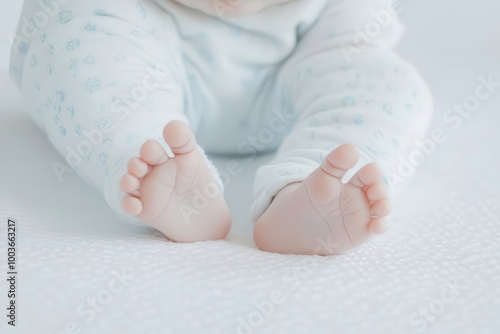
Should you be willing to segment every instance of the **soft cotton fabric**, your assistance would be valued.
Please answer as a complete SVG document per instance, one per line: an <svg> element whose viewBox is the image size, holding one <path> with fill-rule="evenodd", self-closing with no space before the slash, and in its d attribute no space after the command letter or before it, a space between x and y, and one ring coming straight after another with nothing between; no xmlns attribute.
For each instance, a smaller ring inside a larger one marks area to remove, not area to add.
<svg viewBox="0 0 500 334"><path fill-rule="evenodd" d="M424 136L432 111L431 100L427 87L415 69L390 50L401 36L402 28L396 16L397 9L388 1L298 0L266 7L256 13L238 17L209 14L174 1L120 0L100 1L26 0L11 57L11 73L29 106L32 117L54 146L86 181L101 191L111 207L122 216L118 181L125 171L128 160L137 155L142 144L151 137L162 143L161 132L165 124L174 119L182 120L192 127L199 145L209 153L248 154L251 160L256 153L278 149L276 157L256 173L252 218L257 219L281 188L290 183L302 180L317 167L327 153L343 143L355 143L361 151L365 162L376 161L384 168L390 186L390 175L398 172L398 163L412 151L416 140Z"/></svg>

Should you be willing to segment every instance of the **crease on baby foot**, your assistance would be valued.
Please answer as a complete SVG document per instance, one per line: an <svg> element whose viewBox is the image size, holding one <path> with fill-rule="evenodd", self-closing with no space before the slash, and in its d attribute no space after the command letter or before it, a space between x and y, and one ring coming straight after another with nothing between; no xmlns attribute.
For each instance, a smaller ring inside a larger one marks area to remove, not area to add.
<svg viewBox="0 0 500 334"><path fill-rule="evenodd" d="M344 192L344 186L342 185L340 190L339 197L339 201L340 215L342 218L342 224L347 235L352 245L354 245L354 244L345 223L344 217L344 213L342 207L343 207L342 202L343 204L342 199Z"/></svg>
<svg viewBox="0 0 500 334"><path fill-rule="evenodd" d="M153 221L154 221L158 219L164 212L167 208L169 204L172 197L173 196L169 196L169 198L165 204L164 208L160 211L160 213L153 219L150 220ZM174 184L175 185L171 186L172 190L172 193L175 189L175 187L177 183L177 178L173 178L175 179ZM168 238L170 239L165 233L164 233L167 237ZM166 185L164 185L162 186L166 187Z"/></svg>
<svg viewBox="0 0 500 334"><path fill-rule="evenodd" d="M201 163L197 163L197 168L194 174L193 173L194 176L188 186L189 189L193 188L191 187L195 180L195 179L199 172ZM165 205L165 206L158 216L153 219L152 221L156 220L156 219L162 215L167 208L172 196L170 196L170 197ZM175 191L177 183L177 182L179 178L175 178L175 181L173 187L172 185L172 190ZM185 192L183 195L182 199L181 197L181 203L185 199L188 193L189 192ZM171 238L167 235L164 233L167 237L168 238L171 240ZM179 194L178 192L175 193Z"/></svg>
<svg viewBox="0 0 500 334"><path fill-rule="evenodd" d="M317 208L313 201L312 201L311 197L306 181L306 183L304 183L307 195L312 206L317 213L322 219L330 231L333 237L337 242L337 239L334 232L332 228L328 222L327 218L322 215ZM340 189L338 210L340 213L339 217L341 217L341 224L346 232L347 235L351 243L351 244L355 245L354 244L345 224L344 216L341 203L342 203L342 201L343 187Z"/></svg>

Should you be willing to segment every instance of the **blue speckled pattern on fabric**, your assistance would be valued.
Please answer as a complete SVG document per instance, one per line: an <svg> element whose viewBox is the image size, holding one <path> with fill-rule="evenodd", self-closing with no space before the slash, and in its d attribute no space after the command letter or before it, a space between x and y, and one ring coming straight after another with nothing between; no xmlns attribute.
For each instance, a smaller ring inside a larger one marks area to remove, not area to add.
<svg viewBox="0 0 500 334"><path fill-rule="evenodd" d="M124 172L127 162L148 138L161 139L162 128L169 120L178 119L189 123L195 132L199 145L209 153L253 155L259 152L279 149L274 160L257 171L255 182L255 202L251 210L254 220L266 209L274 195L285 185L302 180L318 165L329 151L344 143L355 143L362 152L363 162L375 161L382 165L389 185L400 156L408 154L417 140L424 135L432 112L430 93L416 70L391 50L401 35L402 27L390 2L383 0L358 1L335 0L300 0L269 7L255 14L241 17L216 17L166 0L79 1L44 0L44 2L25 1L16 39L12 51L10 72L29 104L31 115L70 167L101 192L114 210L120 214L118 180ZM357 27L365 30L361 35Z"/></svg>

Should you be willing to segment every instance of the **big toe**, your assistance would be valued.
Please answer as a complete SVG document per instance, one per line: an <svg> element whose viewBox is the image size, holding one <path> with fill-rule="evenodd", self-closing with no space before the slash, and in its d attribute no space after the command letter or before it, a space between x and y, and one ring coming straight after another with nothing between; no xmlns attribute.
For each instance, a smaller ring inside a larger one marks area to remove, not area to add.
<svg viewBox="0 0 500 334"><path fill-rule="evenodd" d="M321 167L326 173L337 178L342 178L348 170L355 166L359 159L359 153L356 147L352 144L345 144L340 146L336 149L329 153L323 161Z"/></svg>
<svg viewBox="0 0 500 334"><path fill-rule="evenodd" d="M355 166L359 159L359 154L355 146L351 144L344 144L339 147L328 154L322 162L320 166L307 177L305 181L309 196L312 201L319 205L324 205L328 203L337 196L341 186L341 180L348 170Z"/></svg>
<svg viewBox="0 0 500 334"><path fill-rule="evenodd" d="M188 153L192 151L196 148L196 141L194 136L189 126L184 123L180 121L173 121L168 123L165 127L163 132L164 138L166 142L169 146L174 154L178 155Z"/></svg>

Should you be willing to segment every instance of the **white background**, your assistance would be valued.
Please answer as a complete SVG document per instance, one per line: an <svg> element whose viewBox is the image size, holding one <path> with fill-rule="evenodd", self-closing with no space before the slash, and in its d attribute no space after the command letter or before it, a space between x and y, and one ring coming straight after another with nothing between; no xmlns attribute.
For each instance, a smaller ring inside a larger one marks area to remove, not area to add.
<svg viewBox="0 0 500 334"><path fill-rule="evenodd" d="M500 333L500 175L500 87L456 130L450 130L442 120L443 112L473 94L480 76L500 79L500 2L495 0L403 0L402 18L408 30L398 49L402 56L415 64L429 84L434 95L436 115L433 127L445 128L448 140L439 146L396 200L392 230L348 255L316 259L318 267L296 290L287 294L287 300L277 308L254 333L340 333L414 333L418 329L407 320L413 314L439 300L449 280L469 286L428 325L425 333ZM168 243L160 234L123 224L114 217L102 199L73 174L59 184L50 166L51 161L63 161L14 100L12 87L5 81L9 46L7 37L14 29L19 2L0 0L0 211L0 246L4 247L4 223L8 214L20 222L20 328L12 333L59 333L69 321L76 321L88 333L236 333L238 316L245 318L257 309L254 302L266 299L275 288L286 289L282 276L312 258L264 253L255 250L251 237L252 226L248 217L253 173L256 166L268 158L258 159L229 185L225 193L233 215L233 227L227 241L193 244ZM75 311L79 304L103 291L112 277L112 271L131 266L134 280L88 325ZM0 309L4 310L4 278L0 282ZM5 317L2 310L0 329L2 333ZM218 157L216 164L225 162Z"/></svg>

